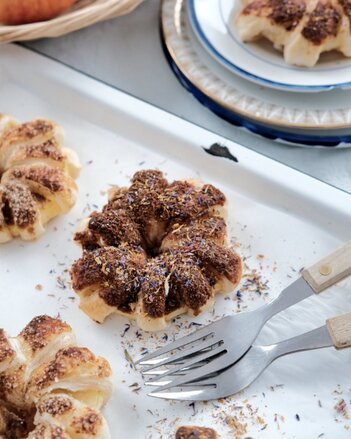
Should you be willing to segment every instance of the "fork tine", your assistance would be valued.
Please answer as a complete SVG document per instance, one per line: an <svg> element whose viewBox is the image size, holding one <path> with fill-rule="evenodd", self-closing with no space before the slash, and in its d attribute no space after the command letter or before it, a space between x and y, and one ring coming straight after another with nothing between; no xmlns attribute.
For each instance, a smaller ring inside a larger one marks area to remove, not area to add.
<svg viewBox="0 0 351 439"><path fill-rule="evenodd" d="M201 344L201 349L198 344L189 349L184 349L177 353L172 355L165 359L155 364L153 364L143 368L141 371L143 373L157 368L161 366L167 365L183 359L193 354L199 353L200 354L202 350L209 348L214 345L222 341L220 339L211 337L211 338L205 340L205 342ZM196 358L196 356L193 357Z"/></svg>
<svg viewBox="0 0 351 439"><path fill-rule="evenodd" d="M179 375L183 375L187 373L190 370L192 370L202 366L208 363L207 361L203 361L198 363L197 363L189 367L184 368L180 371L183 373L179 373ZM142 372L143 376L147 376L157 375L159 376L164 374L164 370L156 370L155 369L148 371L144 371Z"/></svg>
<svg viewBox="0 0 351 439"><path fill-rule="evenodd" d="M161 381L157 382L154 382L151 380L149 381L144 382L144 385L147 386L161 387L166 385L172 381L170 380Z"/></svg>
<svg viewBox="0 0 351 439"><path fill-rule="evenodd" d="M179 387L189 382L194 381L218 371L223 369L223 358L227 355L223 355L218 358L214 359L207 364L173 380L169 383L163 386L158 389L160 391L169 389L175 387ZM225 346L223 345L220 347L225 351ZM167 375L163 375L162 378L165 376Z"/></svg>
<svg viewBox="0 0 351 439"><path fill-rule="evenodd" d="M204 401L208 400L217 399L216 394L216 388L209 388L205 389L191 390L176 391L170 392L160 391L156 390L148 394L149 396L159 398L166 399L187 400L192 401L197 400Z"/></svg>
<svg viewBox="0 0 351 439"><path fill-rule="evenodd" d="M162 379L171 375L173 375L184 368L192 365L197 363L198 361L202 361L210 359L210 358L219 354L223 352L226 353L226 349L222 344L216 348L208 351L199 356L193 357L186 361L182 364L169 369L161 376ZM189 372L189 373L176 379L175 381L179 380L184 384L194 380L188 378L188 376L195 372ZM159 380L160 376L152 377L148 382L153 382ZM165 389L174 386L172 386L172 380L171 383L166 385ZM206 366L199 368L202 369ZM200 376L204 376L201 373ZM177 385L179 384L174 384Z"/></svg>
<svg viewBox="0 0 351 439"><path fill-rule="evenodd" d="M171 351L179 348L191 343L193 343L201 339L209 336L214 333L216 328L224 319L220 320L195 331L188 335L180 338L169 344L159 349L152 353L147 354L142 357L135 362L135 364L148 364L149 361L161 356Z"/></svg>

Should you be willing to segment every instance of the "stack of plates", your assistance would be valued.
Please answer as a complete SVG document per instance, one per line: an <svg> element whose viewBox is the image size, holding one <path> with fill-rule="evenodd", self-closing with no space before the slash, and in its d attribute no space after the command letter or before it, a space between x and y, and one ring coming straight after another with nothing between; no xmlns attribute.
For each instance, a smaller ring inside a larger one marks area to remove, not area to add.
<svg viewBox="0 0 351 439"><path fill-rule="evenodd" d="M243 44L235 33L233 14L240 5L240 0L163 0L161 18L164 47L172 68L184 86L202 103L223 118L237 125L243 126L251 131L272 139L313 146L351 146L351 61L336 53L324 54L316 67L309 69L286 65L280 52L275 51L270 43Z"/></svg>

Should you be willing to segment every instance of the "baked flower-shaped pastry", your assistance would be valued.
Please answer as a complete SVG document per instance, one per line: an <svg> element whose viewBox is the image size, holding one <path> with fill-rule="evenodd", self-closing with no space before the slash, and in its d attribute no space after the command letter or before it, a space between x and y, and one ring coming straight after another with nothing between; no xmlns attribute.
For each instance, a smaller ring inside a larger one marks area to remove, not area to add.
<svg viewBox="0 0 351 439"><path fill-rule="evenodd" d="M21 124L9 116L0 114L0 243L6 242L18 236L25 240L32 240L44 233L44 227L47 222L56 216L67 212L74 204L76 199L77 187L74 179L78 176L80 165L76 153L70 149L62 147L64 137L62 128L49 119L36 119L30 122Z"/></svg>
<svg viewBox="0 0 351 439"><path fill-rule="evenodd" d="M70 326L57 319L46 316L40 316L33 319L16 338L9 338L4 331L0 328L0 437L8 439L26 438L37 439L66 439L110 438L108 426L100 411L112 393L111 368L105 358L97 357L86 348L77 347L75 337Z"/></svg>
<svg viewBox="0 0 351 439"><path fill-rule="evenodd" d="M159 170L138 171L132 178L130 187L114 188L109 192L109 201L102 211L93 213L84 222L74 238L83 247L83 256L73 264L71 272L73 288L80 297L80 308L96 321L101 322L112 313L122 314L135 320L143 330L159 330L166 327L172 318L182 313L196 315L213 304L215 293L232 291L240 281L242 270L241 259L232 249L226 246L227 233L224 219L226 198L223 193L212 185L191 181L175 181L170 184Z"/></svg>
<svg viewBox="0 0 351 439"><path fill-rule="evenodd" d="M255 41L262 36L273 42L275 48L284 52L285 61L289 64L294 64L299 66L312 67L318 62L321 53L333 50L338 50L346 56L351 58L351 2L347 0L242 0L243 8L235 21L239 36L245 42Z"/></svg>

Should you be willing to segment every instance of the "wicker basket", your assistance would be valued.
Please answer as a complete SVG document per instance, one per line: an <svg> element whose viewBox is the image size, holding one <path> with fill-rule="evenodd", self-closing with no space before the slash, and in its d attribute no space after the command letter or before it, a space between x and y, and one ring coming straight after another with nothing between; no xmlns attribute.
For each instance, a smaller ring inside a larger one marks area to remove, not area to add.
<svg viewBox="0 0 351 439"><path fill-rule="evenodd" d="M76 4L65 13L51 20L22 25L10 26L0 26L0 43L6 43L16 41L20 41L31 40L46 37L57 37L71 32L91 25L97 22L129 13L145 0L78 0Z"/></svg>

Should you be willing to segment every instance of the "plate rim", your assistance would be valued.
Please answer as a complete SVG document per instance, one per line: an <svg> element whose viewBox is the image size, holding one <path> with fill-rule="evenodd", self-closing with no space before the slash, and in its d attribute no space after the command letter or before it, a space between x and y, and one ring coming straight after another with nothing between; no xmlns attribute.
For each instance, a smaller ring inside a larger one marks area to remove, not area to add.
<svg viewBox="0 0 351 439"><path fill-rule="evenodd" d="M266 79L245 70L230 61L216 49L208 39L203 30L198 20L195 10L195 6L194 4L196 0L188 0L187 5L188 5L187 9L191 24L196 35L203 46L213 58L222 64L231 72L238 75L247 80L256 83L256 84L279 90L295 92L326 92L335 89L351 89L351 81L347 82L327 85L297 85L282 83Z"/></svg>
<svg viewBox="0 0 351 439"><path fill-rule="evenodd" d="M298 146L303 147L331 149L336 148L351 148L346 144L351 143L351 135L326 137L320 136L314 137L307 134L280 131L276 128L258 124L233 113L231 112L233 119L230 119L225 113L225 112L229 113L230 111L220 106L220 105L203 95L202 91L196 88L182 73L179 69L169 53L166 54L170 65L175 74L184 87L198 100L202 103L196 94L202 95L205 106L221 118L231 123L249 130L250 132L272 140L280 140L287 143L290 146ZM344 146L339 145L344 144Z"/></svg>
<svg viewBox="0 0 351 439"><path fill-rule="evenodd" d="M188 80L200 90L208 98L230 111L243 117L262 124L266 124L272 127L277 127L291 129L305 129L313 131L320 130L320 131L346 129L351 129L351 123L347 122L322 124L313 124L309 122L302 122L290 121L274 118L269 118L265 116L254 114L240 108L234 104L230 105L226 102L219 100L215 93L205 89L199 84L197 80L191 77L180 58L175 52L173 46L170 41L171 38L169 28L166 29L164 15L164 8L168 0L161 0L160 17L160 26L164 43L173 60L176 62L178 68L184 76ZM184 0L174 0L174 7L172 8L178 10L178 17L176 14L173 18L177 20L179 28L179 25L181 10L184 5ZM210 69L202 62L203 67L212 73ZM178 35L180 32L180 27L177 31ZM217 78L223 82L221 78ZM198 57L200 62L202 60Z"/></svg>

